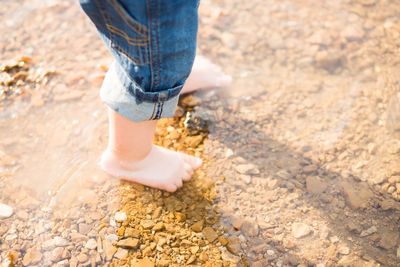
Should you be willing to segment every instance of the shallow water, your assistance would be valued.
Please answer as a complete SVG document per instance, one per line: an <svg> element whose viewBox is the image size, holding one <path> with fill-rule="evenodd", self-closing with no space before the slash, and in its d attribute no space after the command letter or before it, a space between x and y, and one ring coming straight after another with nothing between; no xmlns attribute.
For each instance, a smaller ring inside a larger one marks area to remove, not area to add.
<svg viewBox="0 0 400 267"><path fill-rule="evenodd" d="M400 262L399 216L400 182L399 156L400 142L397 138L398 108L397 100L399 63L400 5L393 1L377 0L315 1L293 0L265 2L259 1L202 1L200 13L199 51L222 66L234 79L232 86L224 90L196 94L194 113L209 122L209 135L189 136L183 124L184 117L162 121L157 132L156 143L201 156L206 163L180 191L171 194L116 180L97 170L97 159L106 143L106 110L97 97L105 66L112 60L75 1L5 1L0 8L0 15L6 23L0 26L1 37L2 65L22 56L30 57L28 78L16 86L0 104L0 202L13 208L13 215L0 219L0 259L5 267L14 261L16 266L185 266L398 266ZM2 72L1 81L8 79Z"/></svg>

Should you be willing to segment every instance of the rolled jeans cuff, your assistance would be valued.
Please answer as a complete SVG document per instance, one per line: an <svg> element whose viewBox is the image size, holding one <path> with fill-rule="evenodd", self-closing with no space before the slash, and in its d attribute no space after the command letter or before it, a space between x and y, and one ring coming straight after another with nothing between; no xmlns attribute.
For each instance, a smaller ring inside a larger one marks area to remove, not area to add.
<svg viewBox="0 0 400 267"><path fill-rule="evenodd" d="M173 117L174 115L179 98L179 93L175 96L171 97L167 100L163 100L163 97L157 97L159 101L153 102L140 101L130 93L126 83L121 81L116 70L116 63L114 62L110 67L106 75L100 90L100 96L103 102L117 113L128 119L136 122L140 122L150 120L155 120L163 118ZM158 92L159 96L168 95L168 91L180 91L183 86L178 86L181 88L172 88L163 92Z"/></svg>

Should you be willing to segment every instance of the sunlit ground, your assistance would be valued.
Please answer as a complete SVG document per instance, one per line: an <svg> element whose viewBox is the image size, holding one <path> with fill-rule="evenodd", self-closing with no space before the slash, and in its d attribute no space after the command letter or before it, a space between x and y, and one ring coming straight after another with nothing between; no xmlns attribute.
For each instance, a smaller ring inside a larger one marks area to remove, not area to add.
<svg viewBox="0 0 400 267"><path fill-rule="evenodd" d="M400 99L399 93L400 2L381 0L342 0L338 1L276 0L271 1L203 0L200 7L199 52L222 66L235 80L226 90L205 92L182 100L176 118L160 122L156 139L157 144L203 157L204 165L182 189L172 194L111 178L97 168L97 159L107 141L107 120L104 106L98 98L98 89L111 58L76 1L6 1L0 7L0 47L1 51L0 96L0 262L5 266L142 266L400 266L399 222L400 214L400 139ZM188 111L198 121L207 121L208 127L201 126L196 133L187 128Z"/></svg>

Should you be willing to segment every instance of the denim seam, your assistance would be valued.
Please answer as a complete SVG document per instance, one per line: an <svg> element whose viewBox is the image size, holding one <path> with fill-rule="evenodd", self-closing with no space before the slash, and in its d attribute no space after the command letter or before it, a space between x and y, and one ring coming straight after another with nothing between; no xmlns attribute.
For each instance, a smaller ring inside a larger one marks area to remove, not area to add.
<svg viewBox="0 0 400 267"><path fill-rule="evenodd" d="M129 37L129 35L127 33L120 29L108 23L106 23L106 28L115 34L116 34L124 38L130 45L139 46L143 46L147 45L148 41L147 38L135 38Z"/></svg>
<svg viewBox="0 0 400 267"><path fill-rule="evenodd" d="M119 2L118 4L116 0L110 0L111 4L114 8L114 9L129 26L140 35L146 36L147 34L148 29L144 26L139 24L139 23L134 21L133 18L131 18L123 8Z"/></svg>

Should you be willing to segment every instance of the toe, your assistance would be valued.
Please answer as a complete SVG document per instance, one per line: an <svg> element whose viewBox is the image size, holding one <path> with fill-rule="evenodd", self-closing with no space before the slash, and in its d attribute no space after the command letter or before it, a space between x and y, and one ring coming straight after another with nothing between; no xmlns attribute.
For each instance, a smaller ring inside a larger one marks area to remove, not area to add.
<svg viewBox="0 0 400 267"><path fill-rule="evenodd" d="M183 177L184 182L185 181L189 181L192 177L193 175L193 171L186 171Z"/></svg>
<svg viewBox="0 0 400 267"><path fill-rule="evenodd" d="M178 188L182 187L183 186L183 182L182 179L178 179L175 183L175 184L177 187Z"/></svg>
<svg viewBox="0 0 400 267"><path fill-rule="evenodd" d="M169 192L175 192L177 189L178 188L177 185L173 184L175 183L172 183L165 185L164 189Z"/></svg>
<svg viewBox="0 0 400 267"><path fill-rule="evenodd" d="M188 155L186 159L186 162L193 168L191 169L196 169L200 167L202 165L202 161L201 159L197 157L191 156Z"/></svg>

